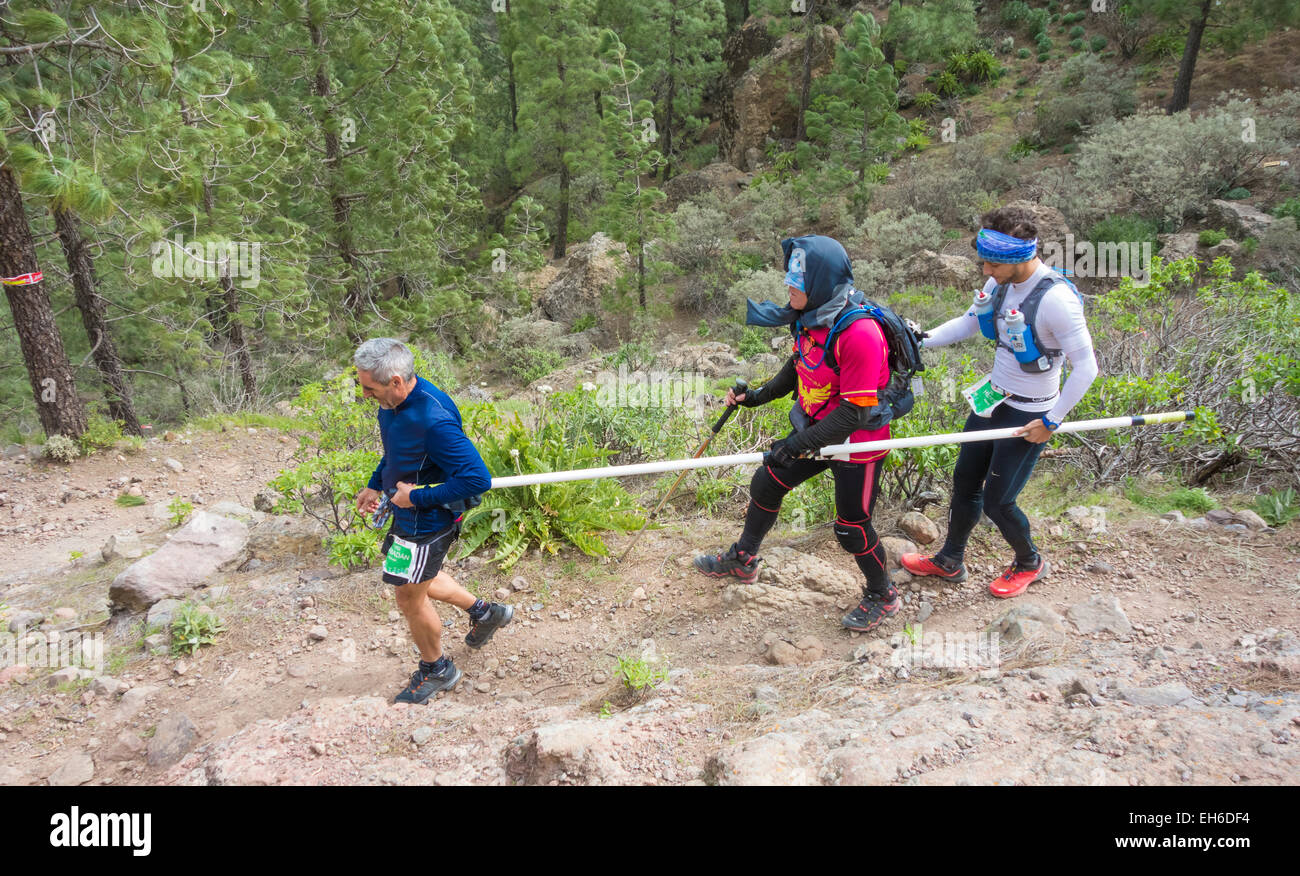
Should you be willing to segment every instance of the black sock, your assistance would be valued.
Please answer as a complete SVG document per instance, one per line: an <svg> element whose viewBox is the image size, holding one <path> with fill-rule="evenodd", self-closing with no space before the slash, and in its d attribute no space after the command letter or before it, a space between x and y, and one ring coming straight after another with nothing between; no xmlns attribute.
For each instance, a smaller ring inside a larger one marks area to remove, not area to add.
<svg viewBox="0 0 1300 876"><path fill-rule="evenodd" d="M471 618L476 621L481 620L488 612L490 608L490 603L480 598L467 610Z"/></svg>
<svg viewBox="0 0 1300 876"><path fill-rule="evenodd" d="M419 664L420 670L426 674L439 674L447 668L449 661L445 654L443 656L432 662L421 660Z"/></svg>

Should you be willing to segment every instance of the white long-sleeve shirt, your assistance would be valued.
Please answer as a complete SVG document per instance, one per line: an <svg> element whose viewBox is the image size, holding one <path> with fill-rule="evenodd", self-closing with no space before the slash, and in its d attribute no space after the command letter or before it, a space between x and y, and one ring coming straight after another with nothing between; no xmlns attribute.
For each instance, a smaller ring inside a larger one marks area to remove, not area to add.
<svg viewBox="0 0 1300 876"><path fill-rule="evenodd" d="M1041 301L1033 327L1035 340L1039 349L1061 349L1072 368L1063 388L1060 381L1063 364L1061 357L1056 357L1049 371L1038 373L1023 372L1012 351L1001 346L996 349L991 379L995 387L1006 393L1032 398L1050 398L1043 402L1018 402L1009 400L1004 403L1022 410L1047 413L1048 419L1059 424L1082 398L1099 373L1091 337L1079 298L1063 283L1057 283L1046 292ZM926 349L945 346L980 335L979 321L972 308L965 313L930 330L924 344ZM1004 315L1012 309L1018 309L1041 278L1051 270L1043 263L1024 283L1010 284L1005 295L1001 312L996 315L997 332L1003 343L1010 344ZM995 281L989 277L983 289L991 295L996 287Z"/></svg>

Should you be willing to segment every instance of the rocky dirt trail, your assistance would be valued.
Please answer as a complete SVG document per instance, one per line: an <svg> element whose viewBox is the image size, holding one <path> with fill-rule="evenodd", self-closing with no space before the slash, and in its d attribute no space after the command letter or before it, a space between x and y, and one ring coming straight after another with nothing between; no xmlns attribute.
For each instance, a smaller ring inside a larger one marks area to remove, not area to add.
<svg viewBox="0 0 1300 876"><path fill-rule="evenodd" d="M772 532L758 583L726 586L693 572L691 556L731 543L738 520L685 519L646 534L625 567L574 556L529 557L505 574L475 555L447 567L480 595L513 603L517 617L480 653L464 647L467 618L454 608L444 613L447 650L466 674L460 688L422 707L392 704L415 660L403 620L374 569L347 574L326 566L312 521L265 515L246 506L293 449L272 432L194 432L191 444L157 442L126 463L96 457L59 468L8 460L7 530L0 541L8 616L41 631L103 630L108 670L96 677L40 667L0 669L0 782L15 784L1292 784L1300 778L1300 527L1258 532L1236 519L1182 522L1151 517L1106 522L1090 508L1035 522L1055 571L1016 601L993 600L983 588L1002 569L996 534L981 527L971 547L971 581L950 588L895 572L907 599L901 615L876 634L861 636L839 629L838 618L857 596L856 572L827 530ZM168 599L106 619L110 585L136 558L95 558L93 548L129 526L146 552L236 549L193 593L225 621L226 631L192 657L170 658L155 632L178 605ZM183 542L169 522L111 503L123 475L140 477L149 502L199 492L196 518L215 543ZM659 685L634 698L616 676L618 658L636 658L667 673ZM880 515L891 538L929 538L940 511L930 508L931 526L887 508ZM51 506L48 497L74 488L92 495ZM978 646L998 630L996 661ZM161 467L165 457L182 463L180 474ZM79 549L87 555L69 566L66 552Z"/></svg>

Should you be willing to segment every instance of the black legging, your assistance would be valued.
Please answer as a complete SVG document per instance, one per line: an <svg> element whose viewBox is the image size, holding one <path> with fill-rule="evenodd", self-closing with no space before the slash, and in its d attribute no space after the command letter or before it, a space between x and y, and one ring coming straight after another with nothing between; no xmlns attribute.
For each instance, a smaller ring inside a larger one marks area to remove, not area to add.
<svg viewBox="0 0 1300 876"><path fill-rule="evenodd" d="M1035 444L1020 437L994 441L974 442L962 444L954 470L953 491L947 536L939 555L953 564L963 563L966 544L983 511L997 525L1005 539L1015 551L1018 563L1032 566L1037 560L1037 552L1031 537L1029 521L1016 503L1016 499L1028 479L1045 444ZM1040 418L1043 414L1017 409L1003 402L988 419L970 415L963 431L970 431L1018 427Z"/></svg>
<svg viewBox="0 0 1300 876"><path fill-rule="evenodd" d="M790 490L829 467L834 477L837 515L835 533L842 546L853 555L867 582L864 591L886 596L890 589L885 551L871 521L883 459L868 463L844 462L823 459L799 459L787 467L774 467L766 464L757 470L751 482L751 501L748 508L743 532L737 544L738 548L751 554L757 553L763 539L776 521L783 498Z"/></svg>

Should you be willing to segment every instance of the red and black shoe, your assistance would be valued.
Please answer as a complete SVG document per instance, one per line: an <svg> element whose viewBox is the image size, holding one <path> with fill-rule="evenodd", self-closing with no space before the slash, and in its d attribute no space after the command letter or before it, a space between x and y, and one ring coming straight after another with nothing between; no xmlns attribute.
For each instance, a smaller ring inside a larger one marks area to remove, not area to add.
<svg viewBox="0 0 1300 876"><path fill-rule="evenodd" d="M1045 577L1049 570L1049 565L1043 556L1039 553L1036 565L1029 566L1023 565L1018 561L1008 568L1005 573L989 585L990 593L999 598L1009 598L1017 596L1024 592L1031 583Z"/></svg>
<svg viewBox="0 0 1300 876"><path fill-rule="evenodd" d="M858 607L842 618L842 625L847 629L858 632L868 632L875 629L888 618L896 614L902 605L896 588L891 586L885 594L866 593Z"/></svg>
<svg viewBox="0 0 1300 876"><path fill-rule="evenodd" d="M705 574L714 577L734 576L746 584L751 584L756 580L759 558L746 552L740 551L734 543L726 553L717 555L702 555L695 557L694 566Z"/></svg>
<svg viewBox="0 0 1300 876"><path fill-rule="evenodd" d="M940 556L928 558L918 553L907 553L900 556L899 560L901 567L916 577L935 577L954 582L961 582L967 580L967 571L964 563L960 564L954 569L944 562Z"/></svg>

